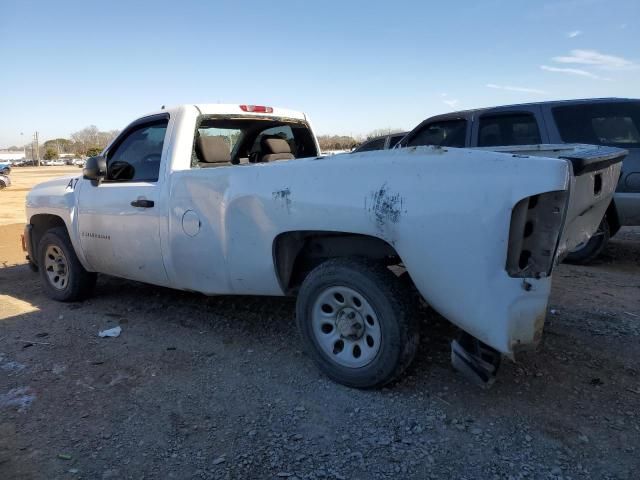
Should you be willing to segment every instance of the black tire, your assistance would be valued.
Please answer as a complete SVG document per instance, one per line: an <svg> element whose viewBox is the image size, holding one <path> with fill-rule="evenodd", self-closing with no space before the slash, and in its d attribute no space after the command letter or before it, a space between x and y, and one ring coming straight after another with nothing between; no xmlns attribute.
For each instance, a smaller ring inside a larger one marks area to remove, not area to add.
<svg viewBox="0 0 640 480"><path fill-rule="evenodd" d="M9 175L11 170L9 169L11 168L6 167L1 171L0 172L1 174L5 175Z"/></svg>
<svg viewBox="0 0 640 480"><path fill-rule="evenodd" d="M86 271L79 261L68 236L66 229L62 227L57 227L49 230L43 235L38 245L38 263L42 286L46 294L54 300L65 302L77 301L88 297L92 292L95 286L97 277L95 273ZM47 269L45 256L50 247L61 250L64 255L67 275L64 284L56 287L49 275L51 271Z"/></svg>
<svg viewBox="0 0 640 480"><path fill-rule="evenodd" d="M369 388L380 387L391 382L402 374L414 358L419 342L419 327L412 297L403 287L401 281L383 265L370 262L363 259L347 258L336 258L324 262L308 274L303 283L298 294L296 308L297 323L306 351L320 370L333 380L347 386L359 388ZM355 291L362 296L375 312L379 325L381 337L380 347L375 356L367 365L357 368L344 366L337 363L321 347L313 332L312 319L314 304L322 293L333 287L345 287Z"/></svg>
<svg viewBox="0 0 640 480"><path fill-rule="evenodd" d="M5 188L6 186L7 185L3 182L5 181L0 180L0 190Z"/></svg>
<svg viewBox="0 0 640 480"><path fill-rule="evenodd" d="M582 248L575 250L568 254L564 261L567 263L577 265L585 265L590 263L600 255L606 246L611 236L609 224L606 217L604 217L599 226L597 231Z"/></svg>

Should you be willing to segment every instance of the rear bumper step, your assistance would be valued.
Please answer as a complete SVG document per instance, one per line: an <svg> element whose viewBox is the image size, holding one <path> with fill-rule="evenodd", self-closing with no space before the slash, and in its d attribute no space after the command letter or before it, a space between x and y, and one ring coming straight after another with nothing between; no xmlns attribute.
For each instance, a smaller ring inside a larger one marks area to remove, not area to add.
<svg viewBox="0 0 640 480"><path fill-rule="evenodd" d="M451 341L451 360L453 367L468 379L477 385L483 388L487 388L491 386L495 380L501 361L501 353L465 332L461 332L459 339Z"/></svg>

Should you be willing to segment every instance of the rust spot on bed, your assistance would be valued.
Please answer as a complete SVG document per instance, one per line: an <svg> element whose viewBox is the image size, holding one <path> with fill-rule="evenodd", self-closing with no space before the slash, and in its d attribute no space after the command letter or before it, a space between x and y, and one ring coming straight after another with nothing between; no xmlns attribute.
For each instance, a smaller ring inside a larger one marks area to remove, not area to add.
<svg viewBox="0 0 640 480"><path fill-rule="evenodd" d="M291 192L288 187L274 192L273 191L272 196L273 200L279 202L283 208L287 209L287 213L290 213L291 199Z"/></svg>
<svg viewBox="0 0 640 480"><path fill-rule="evenodd" d="M404 207L404 198L398 193L392 193L385 182L379 189L371 193L365 200L365 208L373 218L379 228L381 228L388 223L399 223L402 214L406 213Z"/></svg>

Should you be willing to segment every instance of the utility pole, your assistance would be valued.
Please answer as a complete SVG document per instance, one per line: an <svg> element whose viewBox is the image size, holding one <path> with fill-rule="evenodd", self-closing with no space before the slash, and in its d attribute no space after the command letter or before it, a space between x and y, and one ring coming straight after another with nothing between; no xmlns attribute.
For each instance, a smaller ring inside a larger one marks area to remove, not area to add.
<svg viewBox="0 0 640 480"><path fill-rule="evenodd" d="M23 160L27 161L27 146L23 144L23 154L24 156ZM23 143L24 138L23 140L24 133L22 132L20 132L21 138L21 143Z"/></svg>
<svg viewBox="0 0 640 480"><path fill-rule="evenodd" d="M41 166L40 162L39 147L39 135L37 131L34 134L35 148L34 153L35 151L35 156L36 164L39 168Z"/></svg>

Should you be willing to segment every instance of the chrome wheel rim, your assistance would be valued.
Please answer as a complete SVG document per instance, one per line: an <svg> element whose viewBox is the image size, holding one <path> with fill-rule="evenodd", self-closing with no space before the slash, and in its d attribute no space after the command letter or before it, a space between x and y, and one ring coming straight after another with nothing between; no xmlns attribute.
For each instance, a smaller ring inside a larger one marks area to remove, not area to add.
<svg viewBox="0 0 640 480"><path fill-rule="evenodd" d="M316 342L327 357L339 365L351 368L360 368L369 364L374 360L381 348L382 336L377 314L365 297L353 289L342 286L334 286L325 289L318 296L312 307L312 330Z"/></svg>
<svg viewBox="0 0 640 480"><path fill-rule="evenodd" d="M68 262L62 249L55 245L49 245L45 251L44 262L45 271L47 275L50 285L59 290L63 290L67 287L69 280L69 269Z"/></svg>

